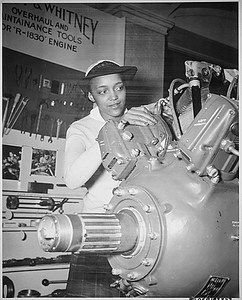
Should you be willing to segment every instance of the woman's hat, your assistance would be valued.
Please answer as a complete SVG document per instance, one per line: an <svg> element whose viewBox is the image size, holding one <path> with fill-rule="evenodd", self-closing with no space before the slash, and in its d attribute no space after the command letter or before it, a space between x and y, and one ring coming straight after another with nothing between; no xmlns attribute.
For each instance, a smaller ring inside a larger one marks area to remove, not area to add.
<svg viewBox="0 0 242 300"><path fill-rule="evenodd" d="M91 65L87 70L85 74L85 79L90 79L101 76L106 75L121 73L124 75L124 80L131 81L135 75L137 71L137 67L133 66L121 66L115 62L108 60L101 60Z"/></svg>

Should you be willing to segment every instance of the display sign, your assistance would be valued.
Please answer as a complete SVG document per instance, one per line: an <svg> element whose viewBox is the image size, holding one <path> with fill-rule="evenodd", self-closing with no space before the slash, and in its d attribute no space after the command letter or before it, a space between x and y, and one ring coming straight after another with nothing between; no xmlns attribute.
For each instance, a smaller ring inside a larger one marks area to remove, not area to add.
<svg viewBox="0 0 242 300"><path fill-rule="evenodd" d="M27 4L23 3L4 3L2 6L2 18L3 46L17 51L78 70L85 71L90 64L100 59L110 59L122 64L124 57L124 46L125 24L124 18L118 18L106 13L91 8L84 4L74 3L31 3Z"/></svg>

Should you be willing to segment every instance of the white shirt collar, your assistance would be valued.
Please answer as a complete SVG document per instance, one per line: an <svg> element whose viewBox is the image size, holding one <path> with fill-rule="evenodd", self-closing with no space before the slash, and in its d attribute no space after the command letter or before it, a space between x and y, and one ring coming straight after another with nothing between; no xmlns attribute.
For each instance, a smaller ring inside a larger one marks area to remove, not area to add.
<svg viewBox="0 0 242 300"><path fill-rule="evenodd" d="M94 107L90 112L90 116L94 119L100 121L104 123L106 123L106 122L101 115L99 111L99 110L98 106Z"/></svg>

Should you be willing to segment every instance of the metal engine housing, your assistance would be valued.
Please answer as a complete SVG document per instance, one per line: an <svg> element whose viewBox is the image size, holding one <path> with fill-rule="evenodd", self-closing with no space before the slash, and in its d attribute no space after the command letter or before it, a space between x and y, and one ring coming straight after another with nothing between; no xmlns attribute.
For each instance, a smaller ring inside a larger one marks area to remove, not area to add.
<svg viewBox="0 0 242 300"><path fill-rule="evenodd" d="M113 199L105 206L107 214L80 214L63 216L53 215L46 218L52 218L52 224L46 229L46 219L40 221L39 238L41 247L46 251L71 251L83 253L89 252L106 254L114 275L118 275L120 279L112 284L127 296L166 297L239 297L239 225L238 142L238 102L222 96L212 94L179 141L172 141L170 129L160 116L156 116L158 122L156 126L143 127L128 125L121 129L111 120L101 130L98 137L104 166L112 175L114 179L122 181L121 185L113 191ZM69 226L64 226L62 231L61 223Z"/></svg>

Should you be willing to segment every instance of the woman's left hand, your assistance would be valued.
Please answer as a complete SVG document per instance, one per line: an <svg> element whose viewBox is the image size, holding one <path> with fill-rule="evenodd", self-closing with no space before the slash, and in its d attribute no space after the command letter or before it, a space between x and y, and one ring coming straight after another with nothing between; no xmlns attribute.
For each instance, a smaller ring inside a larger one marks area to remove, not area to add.
<svg viewBox="0 0 242 300"><path fill-rule="evenodd" d="M123 129L126 124L129 123L129 124L143 126L154 125L158 122L157 121L154 115L160 115L162 111L162 103L161 99L156 102L147 105L143 105L139 107L133 107L124 114L121 120L118 125L118 129Z"/></svg>
<svg viewBox="0 0 242 300"><path fill-rule="evenodd" d="M121 129L128 123L134 125L143 126L154 125L158 122L157 121L150 109L149 109L145 106L141 105L143 106L137 107L133 107L126 112L123 116L121 120L118 125L118 128Z"/></svg>
<svg viewBox="0 0 242 300"><path fill-rule="evenodd" d="M162 101L161 101L163 99L158 100L157 102L146 105L145 106L152 114L156 115L160 115L162 111Z"/></svg>

